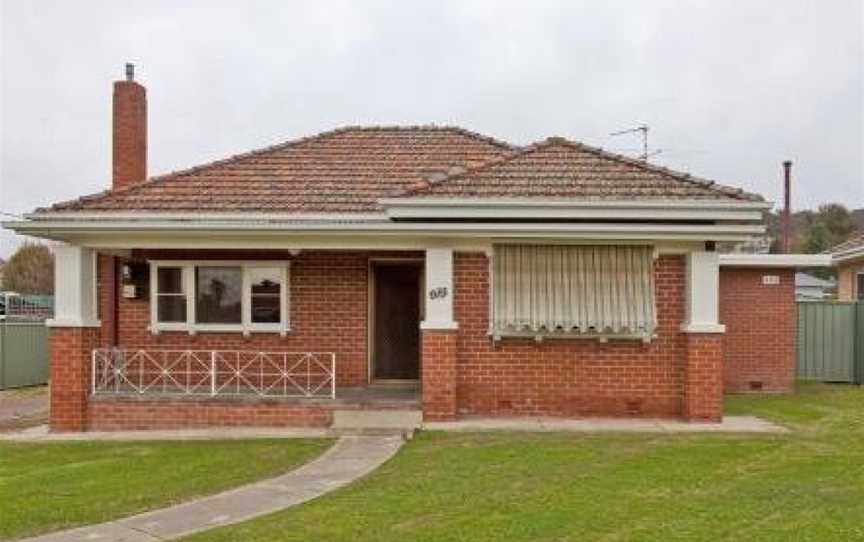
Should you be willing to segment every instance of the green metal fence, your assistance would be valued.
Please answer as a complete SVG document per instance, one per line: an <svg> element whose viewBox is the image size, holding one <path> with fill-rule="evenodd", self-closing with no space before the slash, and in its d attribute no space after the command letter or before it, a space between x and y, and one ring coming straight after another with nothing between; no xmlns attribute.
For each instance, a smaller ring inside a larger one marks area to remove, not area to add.
<svg viewBox="0 0 864 542"><path fill-rule="evenodd" d="M0 390L46 383L48 379L49 363L48 330L43 322L24 322L0 321Z"/></svg>
<svg viewBox="0 0 864 542"><path fill-rule="evenodd" d="M799 379L831 382L845 382L864 383L864 303L816 302L799 302L797 321L797 375Z"/></svg>

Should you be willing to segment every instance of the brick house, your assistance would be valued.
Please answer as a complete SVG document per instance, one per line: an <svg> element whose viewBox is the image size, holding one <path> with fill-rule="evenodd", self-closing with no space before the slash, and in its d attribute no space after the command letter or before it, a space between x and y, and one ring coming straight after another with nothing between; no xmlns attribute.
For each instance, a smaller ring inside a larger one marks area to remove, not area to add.
<svg viewBox="0 0 864 542"><path fill-rule="evenodd" d="M860 232L856 235L853 235L849 240L834 247L830 251L837 271L838 299L842 301L853 301L864 300L864 232Z"/></svg>
<svg viewBox="0 0 864 542"><path fill-rule="evenodd" d="M114 85L113 178L110 190L33 212L26 220L5 224L20 233L56 240L57 314L51 325L51 425L54 430L196 427L222 425L329 426L340 411L362 409L421 409L424 419L441 420L464 416L661 416L708 422L721 418L723 389L788 391L794 372L794 261L781 257L720 256L714 244L741 241L764 232L761 213L771 206L759 196L556 137L523 148L456 127L346 127L150 179L146 176L146 90L128 73Z"/></svg>

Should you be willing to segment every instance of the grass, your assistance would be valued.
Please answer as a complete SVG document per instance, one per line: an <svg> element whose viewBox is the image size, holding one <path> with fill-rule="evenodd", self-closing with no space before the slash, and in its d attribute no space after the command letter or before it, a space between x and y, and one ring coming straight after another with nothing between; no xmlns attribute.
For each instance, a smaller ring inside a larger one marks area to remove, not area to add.
<svg viewBox="0 0 864 542"><path fill-rule="evenodd" d="M302 506L233 526L190 536L186 542L254 541L437 541L718 540L864 540L864 389L848 386L804 385L796 396L730 397L726 408L729 414L754 414L780 422L794 431L783 435L658 434L460 434L422 433L372 476Z"/></svg>
<svg viewBox="0 0 864 542"><path fill-rule="evenodd" d="M323 440L189 441L183 442L102 442L0 443L0 539L16 538L78 525L102 522L169 505L197 496L209 494L281 473L309 460L323 452L331 442Z"/></svg>

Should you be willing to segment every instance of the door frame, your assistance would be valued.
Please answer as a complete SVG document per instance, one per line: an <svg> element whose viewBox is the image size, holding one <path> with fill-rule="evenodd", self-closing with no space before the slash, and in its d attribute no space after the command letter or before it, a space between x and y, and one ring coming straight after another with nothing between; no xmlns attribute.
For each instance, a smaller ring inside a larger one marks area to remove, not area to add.
<svg viewBox="0 0 864 542"><path fill-rule="evenodd" d="M374 370L375 328L376 323L375 315L376 281L375 268L382 265L419 267L420 271L418 292L419 300L419 324L425 317L425 274L424 269L425 259L416 257L369 257L367 264L367 383L372 384L415 384L420 382L420 375L422 375L422 356L418 354L418 379L376 379Z"/></svg>

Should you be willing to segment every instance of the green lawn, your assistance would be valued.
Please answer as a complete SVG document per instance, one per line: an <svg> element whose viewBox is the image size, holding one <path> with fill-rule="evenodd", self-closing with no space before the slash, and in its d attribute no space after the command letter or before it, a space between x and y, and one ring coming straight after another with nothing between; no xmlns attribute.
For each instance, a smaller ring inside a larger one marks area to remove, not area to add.
<svg viewBox="0 0 864 542"><path fill-rule="evenodd" d="M795 431L784 435L710 435L458 434L424 433L405 446L396 457L366 479L295 509L190 537L188 541L432 541L697 540L864 540L864 390L848 386L807 385L795 396L729 398L727 413L756 414L781 422Z"/></svg>
<svg viewBox="0 0 864 542"><path fill-rule="evenodd" d="M317 456L329 446L330 440L294 440L206 441L170 442L58 442L35 444L0 443L0 539L15 538L87 523L97 523L172 504L197 496L216 492L286 471Z"/></svg>

